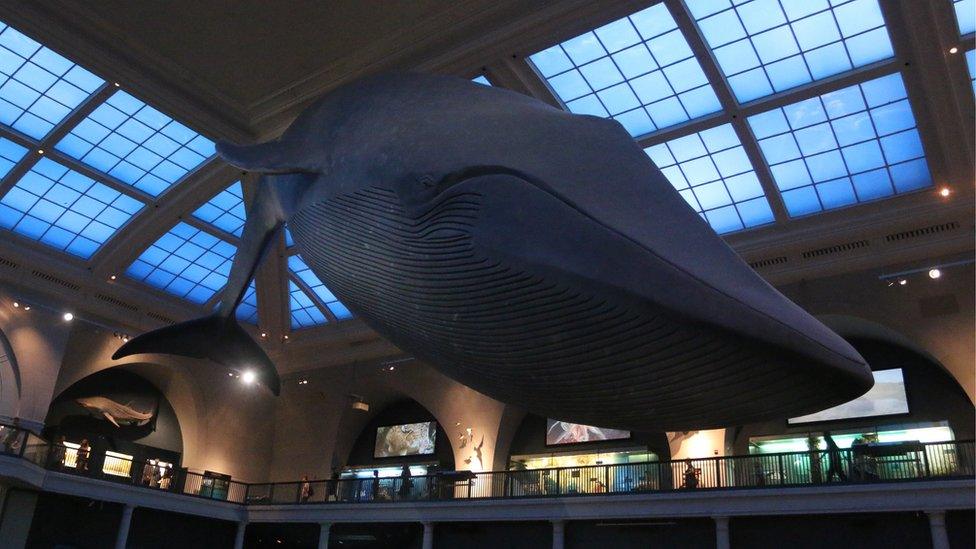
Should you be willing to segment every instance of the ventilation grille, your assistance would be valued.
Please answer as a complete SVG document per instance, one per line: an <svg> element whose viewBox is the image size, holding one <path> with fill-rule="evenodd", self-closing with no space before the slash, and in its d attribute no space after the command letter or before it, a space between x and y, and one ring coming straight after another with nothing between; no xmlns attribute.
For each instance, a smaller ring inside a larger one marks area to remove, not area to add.
<svg viewBox="0 0 976 549"><path fill-rule="evenodd" d="M4 257L0 256L0 266L14 269L20 266L15 262L11 260Z"/></svg>
<svg viewBox="0 0 976 549"><path fill-rule="evenodd" d="M175 324L175 321L169 318L157 313L151 312L147 312L147 316L155 320L157 320L166 324Z"/></svg>
<svg viewBox="0 0 976 549"><path fill-rule="evenodd" d="M34 276L54 284L76 291L80 290L80 286L39 270L33 270L32 273Z"/></svg>
<svg viewBox="0 0 976 549"><path fill-rule="evenodd" d="M113 297L102 294L96 294L95 297L101 300L119 307L132 312L135 312L139 309L135 306Z"/></svg>
<svg viewBox="0 0 976 549"><path fill-rule="evenodd" d="M958 222L953 221L945 223L889 234L885 236L885 241L890 243L910 239L956 230L960 226Z"/></svg>
<svg viewBox="0 0 976 549"><path fill-rule="evenodd" d="M785 256L779 256L777 257L767 258L755 261L749 263L749 266L754 269L760 269L776 265L784 264L788 262L788 258Z"/></svg>
<svg viewBox="0 0 976 549"><path fill-rule="evenodd" d="M802 257L805 259L810 259L819 258L839 253L851 251L869 246L869 242L866 240L859 240L822 248L809 250L802 252Z"/></svg>

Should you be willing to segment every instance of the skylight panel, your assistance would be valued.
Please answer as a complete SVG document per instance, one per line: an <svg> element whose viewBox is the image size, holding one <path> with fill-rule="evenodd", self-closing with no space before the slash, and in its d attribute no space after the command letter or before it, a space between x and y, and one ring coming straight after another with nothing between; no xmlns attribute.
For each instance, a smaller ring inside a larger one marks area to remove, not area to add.
<svg viewBox="0 0 976 549"><path fill-rule="evenodd" d="M243 198L243 193L240 181L236 181L226 189L217 194L206 203L193 212L194 217L230 234L241 237L246 217L246 213Z"/></svg>
<svg viewBox="0 0 976 549"><path fill-rule="evenodd" d="M307 285L336 317L341 320L347 319L352 317L351 313L320 280L297 254L288 258L289 267L293 273Z"/></svg>
<svg viewBox="0 0 976 549"><path fill-rule="evenodd" d="M205 303L226 285L236 248L231 244L185 223L181 222L142 253L127 270L128 276L177 296L199 304Z"/></svg>
<svg viewBox="0 0 976 549"><path fill-rule="evenodd" d="M105 82L100 78L0 21L0 122L28 136L40 140Z"/></svg>
<svg viewBox="0 0 976 549"><path fill-rule="evenodd" d="M153 196L160 194L215 153L213 142L125 92L120 90L116 92L75 127L55 146L58 150Z"/></svg>
<svg viewBox="0 0 976 549"><path fill-rule="evenodd" d="M967 66L970 76L975 96L976 94L976 50L970 50L966 52L966 58Z"/></svg>
<svg viewBox="0 0 976 549"><path fill-rule="evenodd" d="M761 185L747 156L731 124L726 124L646 148L646 152L690 206L706 220L716 232L721 234L770 223L775 220Z"/></svg>
<svg viewBox="0 0 976 549"><path fill-rule="evenodd" d="M480 75L472 79L472 82L491 87L491 83L488 80L485 75Z"/></svg>
<svg viewBox="0 0 976 549"><path fill-rule="evenodd" d="M752 116L748 119L790 215L800 216L926 188L932 184L920 139L901 75L896 73Z"/></svg>
<svg viewBox="0 0 976 549"><path fill-rule="evenodd" d="M965 35L976 32L976 0L954 0L953 5L960 35Z"/></svg>
<svg viewBox="0 0 976 549"><path fill-rule="evenodd" d="M27 149L14 142L4 138L0 137L0 178L4 177L27 153Z"/></svg>
<svg viewBox="0 0 976 549"><path fill-rule="evenodd" d="M805 0L801 1L757 0L737 2L734 8L728 0L687 0L688 7L738 101L742 103L892 57L893 50L877 0L853 0L849 1Z"/></svg>
<svg viewBox="0 0 976 549"><path fill-rule="evenodd" d="M143 207L143 203L46 158L42 158L0 200L0 226L47 245L85 259L90 257Z"/></svg>
<svg viewBox="0 0 976 549"><path fill-rule="evenodd" d="M289 279L289 299L291 318L291 326L292 330L306 328L327 323L326 317L318 308L310 297L294 282Z"/></svg>
<svg viewBox="0 0 976 549"><path fill-rule="evenodd" d="M530 56L529 60L554 93L573 113L615 118L635 137L719 111L721 106L698 61L665 5L660 3Z"/></svg>
<svg viewBox="0 0 976 549"><path fill-rule="evenodd" d="M294 246L294 241L290 231L287 227L285 227L284 232L285 239L285 243L287 248Z"/></svg>
<svg viewBox="0 0 976 549"><path fill-rule="evenodd" d="M236 311L236 317L239 321L256 325L258 318L257 298L255 281L252 280L247 289L241 302Z"/></svg>

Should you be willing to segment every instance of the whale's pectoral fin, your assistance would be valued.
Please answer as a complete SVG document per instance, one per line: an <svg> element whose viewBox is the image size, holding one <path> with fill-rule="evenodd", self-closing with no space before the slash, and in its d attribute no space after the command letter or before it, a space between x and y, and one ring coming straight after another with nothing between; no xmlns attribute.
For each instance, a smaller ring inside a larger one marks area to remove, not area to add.
<svg viewBox="0 0 976 549"><path fill-rule="evenodd" d="M110 422L118 428L120 428L120 426L117 422L112 415L107 412L103 412L104 417Z"/></svg>
<svg viewBox="0 0 976 549"><path fill-rule="evenodd" d="M276 396L280 390L280 381L274 365L264 351L237 322L234 313L243 298L259 264L272 246L285 220L292 212L300 196L315 177L304 174L263 176L258 182L258 189L252 206L248 209L245 227L218 309L214 315L155 330L130 340L112 355L116 359L136 354L151 353L169 354L197 358L207 358L239 372L250 370L254 372L257 381L268 387Z"/></svg>

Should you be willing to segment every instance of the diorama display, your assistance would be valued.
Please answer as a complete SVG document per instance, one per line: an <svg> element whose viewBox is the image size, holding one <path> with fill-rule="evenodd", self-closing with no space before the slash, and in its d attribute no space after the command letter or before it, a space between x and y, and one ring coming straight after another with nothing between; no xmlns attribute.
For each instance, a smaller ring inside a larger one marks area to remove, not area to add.
<svg viewBox="0 0 976 549"><path fill-rule="evenodd" d="M234 314L260 262L287 222L300 255L342 302L382 336L456 380L500 401L520 405L539 415L622 429L677 430L743 423L814 412L864 394L874 382L864 361L851 346L767 284L691 209L625 129L614 120L572 114L518 93L439 75L397 74L370 77L337 89L310 105L276 141L250 146L218 144L219 155L232 166L262 174L221 302L214 315L141 335L117 350L115 358L141 353L166 353L209 359L233 369L256 368L256 379L277 394L280 383L275 367L259 345L238 325Z"/></svg>
<svg viewBox="0 0 976 549"><path fill-rule="evenodd" d="M547 419L546 440L546 445L554 445L571 444L609 440L627 439L631 437L631 432L627 430L604 428L562 421Z"/></svg>
<svg viewBox="0 0 976 549"><path fill-rule="evenodd" d="M874 386L865 394L849 402L814 413L799 417L789 418L788 423L793 424L798 424L858 418L905 414L909 413L905 384L902 369L896 368L872 372L875 382Z"/></svg>
<svg viewBox="0 0 976 549"><path fill-rule="evenodd" d="M376 431L376 439L374 451L374 457L378 458L398 456L425 455L432 455L435 451L435 443L437 431L437 422L419 422L413 423L378 427Z"/></svg>

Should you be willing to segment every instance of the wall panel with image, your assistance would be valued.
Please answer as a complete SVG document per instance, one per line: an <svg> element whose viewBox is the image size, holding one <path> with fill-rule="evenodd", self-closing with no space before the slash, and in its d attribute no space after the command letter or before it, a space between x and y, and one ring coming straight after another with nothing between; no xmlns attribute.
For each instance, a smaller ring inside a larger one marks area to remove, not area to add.
<svg viewBox="0 0 976 549"><path fill-rule="evenodd" d="M788 423L792 425L849 419L908 414L909 410L902 368L878 370L872 372L875 382L874 386L865 394L853 400L815 413L788 419Z"/></svg>
<svg viewBox="0 0 976 549"><path fill-rule="evenodd" d="M625 430L605 428L556 420L549 418L547 422L546 435L546 446L614 440L623 440L631 438L631 431Z"/></svg>
<svg viewBox="0 0 976 549"><path fill-rule="evenodd" d="M377 427L374 451L374 458L382 458L398 456L427 455L433 455L435 451L437 428L436 421L421 422L382 426Z"/></svg>

